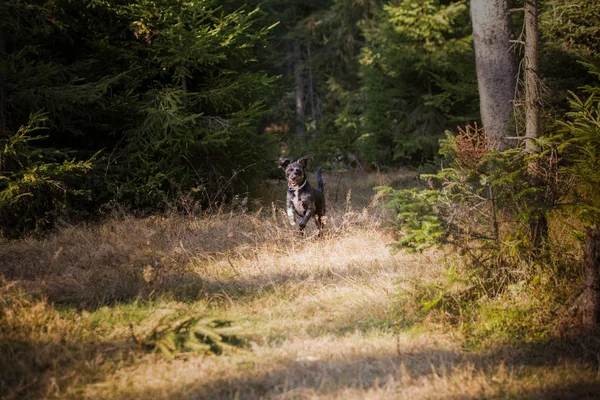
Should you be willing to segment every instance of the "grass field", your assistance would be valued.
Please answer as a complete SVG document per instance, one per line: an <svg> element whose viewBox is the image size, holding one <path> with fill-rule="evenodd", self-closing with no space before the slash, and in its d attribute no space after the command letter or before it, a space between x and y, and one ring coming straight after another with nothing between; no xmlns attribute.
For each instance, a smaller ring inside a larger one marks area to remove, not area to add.
<svg viewBox="0 0 600 400"><path fill-rule="evenodd" d="M372 187L384 184L409 187L415 183L415 174L404 171L383 174L325 175L328 207L327 229L323 238L316 238L313 224L306 239L285 225L284 182L266 183L262 199L207 217L172 215L139 219L117 214L101 223L64 227L48 238L0 243L0 397L9 399L38 398L91 399L280 399L341 398L346 399L433 398L437 399L502 398L560 399L600 398L600 335L563 324L550 325L538 336L494 336L494 330L510 332L511 321L495 326L491 317L478 324L458 323L441 312L424 314L421 309L419 288L426 288L446 279L448 269L460 262L452 250L432 250L419 254L390 251L394 236L382 224L386 216ZM219 354L188 352L166 353L148 350L147 341L159 326L194 315L233 322L244 342ZM513 301L527 303L524 313L533 314L539 304L528 298L528 291L523 289ZM482 331L475 344L467 328L480 325ZM505 303L498 301L489 310L501 310Z"/></svg>

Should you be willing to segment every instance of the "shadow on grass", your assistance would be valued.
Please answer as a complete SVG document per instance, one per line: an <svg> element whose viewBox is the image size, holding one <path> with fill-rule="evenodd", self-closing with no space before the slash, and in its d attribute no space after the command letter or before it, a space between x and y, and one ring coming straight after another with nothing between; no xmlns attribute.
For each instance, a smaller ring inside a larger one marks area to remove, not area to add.
<svg viewBox="0 0 600 400"><path fill-rule="evenodd" d="M79 282L67 274L47 277L49 279L23 280L12 281L31 295L46 298L51 303L79 310L93 311L105 305L124 304L140 300L170 299L183 302L192 302L204 299L227 304L229 300L242 301L251 301L285 289L287 285L298 287L305 283L319 287L346 281L348 277L357 278L369 276L362 265L358 264L318 269L313 271L299 271L289 268L284 271L239 278L232 269L231 276L219 280L203 278L200 273L157 268L153 268L154 277L146 281L141 271L122 269L118 271L86 277L87 282Z"/></svg>
<svg viewBox="0 0 600 400"><path fill-rule="evenodd" d="M279 396L286 397L335 396L347 389L359 391L376 390L384 391L399 385L396 389L423 385L423 379L433 386L438 379L450 379L449 386L459 385L464 376L474 376L481 370L487 377L487 385L493 387L492 397L519 398L593 398L600 388L600 381L597 374L600 349L600 336L598 331L573 330L568 336L552 338L540 343L517 343L513 345L481 351L449 350L437 348L402 349L379 351L372 353L342 353L314 354L314 359L278 360L272 366L258 360L255 367L237 370L231 373L194 377L178 388L166 382L164 391L171 399L200 398L236 398L255 399ZM107 380L116 370L135 364L135 345L132 340L119 343L28 343L0 335L0 397L25 398L59 397L59 391ZM146 393L144 388L132 386L113 398L155 398L156 387ZM291 280L297 281L302 274L283 274L270 277L271 281L281 284ZM509 382L495 381L500 364L513 376ZM264 283L239 280L234 283L244 288L255 285L264 289ZM527 381L527 390L521 391L519 387L521 381ZM470 397L483 397L489 393L478 392ZM213 282L215 293L224 288ZM552 375L551 379L538 375L544 373ZM333 274L329 279L341 279L338 275ZM552 372L556 367L562 367L562 371ZM233 296L233 287L226 287Z"/></svg>
<svg viewBox="0 0 600 400"><path fill-rule="evenodd" d="M5 338L0 338L0 399L54 398L61 398L60 394L67 388L83 378L89 383L103 379L108 374L112 373L115 369L133 361L135 346L133 342L97 343L90 342L84 343L37 343Z"/></svg>
<svg viewBox="0 0 600 400"><path fill-rule="evenodd" d="M389 396L397 397L406 390L416 390L416 395L405 398L420 398L419 393L428 398L490 398L563 399L596 398L600 392L600 380L597 375L598 362L597 355L600 349L598 332L590 332L587 338L555 338L544 343L534 344L521 344L480 353L437 349L425 349L404 353L352 354L345 357L339 352L320 359L278 361L277 366L262 365L223 374L231 377L199 376L190 376L183 384L173 385L168 382L162 387L146 391L140 387L122 388L118 398L150 398L160 392L160 398L179 399L194 399L203 398L218 399L241 398L247 399L282 398L342 397L349 390L355 392L355 397L367 396L367 391L380 391L378 398ZM485 374L485 384L481 383L481 373Z"/></svg>
<svg viewBox="0 0 600 400"><path fill-rule="evenodd" d="M515 390L506 394L501 397L510 398L516 398L526 400L590 400L599 398L600 388L600 382L580 382L582 383L560 384L555 384L528 390Z"/></svg>
<svg viewBox="0 0 600 400"><path fill-rule="evenodd" d="M423 349L406 353L362 354L313 360L300 360L279 361L276 367L262 366L266 371L250 369L226 374L230 378L206 377L191 377L182 385L175 385L166 378L163 388L157 387L154 379L151 390L131 385L118 391L112 398L226 399L303 398L314 396L337 397L347 390L365 394L370 391L399 395L403 390L433 386L424 397L447 398L479 398L483 397L533 399L587 399L598 398L600 383L596 375L597 359L590 351L600 352L597 340L593 343L586 339L587 350L583 350L580 339L562 338L535 345L524 344L483 353L473 353L435 349ZM79 345L66 356L64 346L30 346L25 343L0 343L6 361L13 362L12 367L3 370L0 386L0 396L7 399L59 397L70 389L105 381L119 368L134 364L136 359L132 346L120 344L95 344ZM487 393L469 379L481 379L480 372L486 373ZM510 377L506 382L496 376L502 362ZM116 348L130 355L117 354ZM524 381L528 389L519 388ZM540 375L544 373L551 375L551 379ZM563 367L560 372L551 369ZM62 356L52 356L59 351ZM11 353L4 352L11 347Z"/></svg>

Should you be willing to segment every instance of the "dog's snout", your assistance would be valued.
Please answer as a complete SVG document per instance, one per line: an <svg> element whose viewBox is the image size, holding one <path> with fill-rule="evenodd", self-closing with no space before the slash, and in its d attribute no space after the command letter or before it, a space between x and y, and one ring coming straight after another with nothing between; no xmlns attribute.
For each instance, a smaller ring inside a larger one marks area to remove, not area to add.
<svg viewBox="0 0 600 400"><path fill-rule="evenodd" d="M288 171L288 177L291 179L296 180L303 177L303 171L300 169L292 169Z"/></svg>

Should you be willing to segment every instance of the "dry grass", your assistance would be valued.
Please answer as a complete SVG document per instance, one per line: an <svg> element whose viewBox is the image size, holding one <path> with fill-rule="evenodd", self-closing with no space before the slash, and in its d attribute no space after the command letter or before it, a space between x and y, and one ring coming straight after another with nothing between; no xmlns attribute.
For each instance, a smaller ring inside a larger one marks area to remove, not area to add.
<svg viewBox="0 0 600 400"><path fill-rule="evenodd" d="M418 305L406 301L405 294L414 282L430 283L442 279L452 255L435 251L414 255L390 252L391 235L380 225L384 214L371 188L381 184L410 185L414 175L398 172L379 175L343 176L338 185L338 175L326 175L329 211L325 238L302 238L284 224L282 183L271 182L253 212L233 212L205 218L155 217L146 219L114 218L100 224L69 227L46 239L0 243L0 274L5 278L0 293L0 396L8 398L108 398L120 399L275 398L586 398L593 398L600 388L597 363L600 346L596 335L552 337L541 344L514 343L510 346L491 345L477 351L466 349L461 332L441 319L426 319L416 324L406 323L408 314L418 313ZM183 353L173 358L140 352L130 332L143 337L166 315L198 313L232 319L251 335L250 346L220 356Z"/></svg>

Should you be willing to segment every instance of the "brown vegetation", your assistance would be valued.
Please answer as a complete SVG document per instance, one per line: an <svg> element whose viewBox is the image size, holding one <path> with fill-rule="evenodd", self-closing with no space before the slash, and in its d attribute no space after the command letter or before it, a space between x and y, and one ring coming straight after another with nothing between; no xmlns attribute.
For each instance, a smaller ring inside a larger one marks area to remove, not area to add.
<svg viewBox="0 0 600 400"><path fill-rule="evenodd" d="M336 175L326 176L329 212L325 238L299 238L296 232L285 225L283 184L272 184L255 211L232 211L209 217L157 216L145 219L114 217L102 223L65 228L46 239L5 242L0 245L0 274L4 277L0 294L0 398L102 398L125 399L260 398L593 398L600 389L597 360L600 344L596 335L578 336L566 331L553 333L537 341L483 341L476 347L468 345L460 328L441 312L420 318L417 288L443 280L448 267L457 261L451 252L433 251L417 254L390 252L391 235L381 225L384 213L370 189L378 184L411 185L415 175L397 172L379 175L344 176L339 185L339 201L334 202ZM192 314L231 319L247 333L249 346L231 350L221 355L178 353L173 358L141 350L132 336L144 337L167 316ZM520 300L527 302L527 291Z"/></svg>

